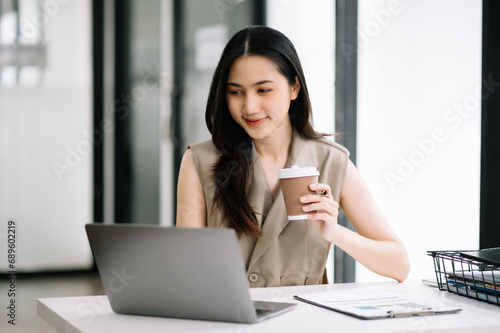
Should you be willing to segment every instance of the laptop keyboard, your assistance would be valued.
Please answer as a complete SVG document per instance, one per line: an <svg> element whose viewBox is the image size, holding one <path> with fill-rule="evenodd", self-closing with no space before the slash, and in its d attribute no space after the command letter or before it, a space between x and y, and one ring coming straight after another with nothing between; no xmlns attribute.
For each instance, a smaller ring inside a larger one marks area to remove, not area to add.
<svg viewBox="0 0 500 333"><path fill-rule="evenodd" d="M256 313L258 317L260 317L269 313L270 312L271 312L273 311L269 309L257 308L256 309Z"/></svg>

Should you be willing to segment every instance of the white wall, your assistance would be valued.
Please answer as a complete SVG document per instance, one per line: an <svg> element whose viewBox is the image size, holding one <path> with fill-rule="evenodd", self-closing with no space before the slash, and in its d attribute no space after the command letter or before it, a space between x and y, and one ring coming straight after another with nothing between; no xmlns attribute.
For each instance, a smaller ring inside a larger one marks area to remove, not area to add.
<svg viewBox="0 0 500 333"><path fill-rule="evenodd" d="M31 87L0 87L0 238L2 253L5 245L8 219L17 220L17 271L29 271L91 267L92 260L83 225L92 221L92 146L88 137L91 133L92 100L91 69L91 1L53 1L40 20L32 16L23 16L21 21L32 25L37 31L43 28L47 47L47 66L40 85ZM6 269L7 261L3 257L0 261L0 270Z"/></svg>
<svg viewBox="0 0 500 333"><path fill-rule="evenodd" d="M389 221L407 246L412 264L410 279L434 277L432 259L426 255L426 250L457 250L478 248L479 218L480 144L480 120L481 46L481 0L391 0L359 0L358 121L358 166ZM382 279L358 264L357 269L357 282Z"/></svg>

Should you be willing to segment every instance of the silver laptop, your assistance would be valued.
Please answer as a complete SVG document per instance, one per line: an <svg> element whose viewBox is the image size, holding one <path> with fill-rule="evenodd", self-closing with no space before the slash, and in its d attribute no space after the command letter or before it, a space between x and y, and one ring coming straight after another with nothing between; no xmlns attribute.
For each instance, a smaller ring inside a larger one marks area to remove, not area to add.
<svg viewBox="0 0 500 333"><path fill-rule="evenodd" d="M149 225L122 225L86 224L86 231L97 267L112 308L115 313L246 323L255 323L293 309L297 305L293 303L252 301L236 235L233 229L216 228L194 229L172 228Z"/></svg>

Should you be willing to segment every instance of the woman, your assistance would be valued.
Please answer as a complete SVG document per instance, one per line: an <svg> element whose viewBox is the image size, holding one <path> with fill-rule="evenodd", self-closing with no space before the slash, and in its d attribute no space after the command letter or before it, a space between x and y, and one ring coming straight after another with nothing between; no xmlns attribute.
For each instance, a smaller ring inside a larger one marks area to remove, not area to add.
<svg viewBox="0 0 500 333"><path fill-rule="evenodd" d="M405 280L409 272L409 260L404 246L395 234L375 203L365 183L351 161L347 150L313 129L311 107L304 75L296 51L288 38L276 30L266 27L249 27L238 32L227 44L215 71L207 102L206 121L212 140L191 145L184 155L179 173L178 190L177 227L232 227L237 232L250 286L255 287L326 283L325 265L329 249L332 243L341 248L359 262L376 273L401 281ZM311 191L321 191L327 195L312 194L301 197L308 220L288 221L279 184L278 175L281 169L293 165L317 167L320 172L319 183L310 185ZM339 204L357 232L352 231L338 224Z"/></svg>

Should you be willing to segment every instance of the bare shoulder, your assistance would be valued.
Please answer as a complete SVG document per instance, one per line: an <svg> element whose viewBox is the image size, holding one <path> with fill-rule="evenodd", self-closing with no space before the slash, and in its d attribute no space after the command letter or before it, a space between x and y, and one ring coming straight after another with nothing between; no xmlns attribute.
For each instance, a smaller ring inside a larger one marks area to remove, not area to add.
<svg viewBox="0 0 500 333"><path fill-rule="evenodd" d="M371 194L367 185L356 167L353 162L349 159L347 163L344 186L341 195L341 200L348 199L346 200L352 199L352 201L356 201L360 199L366 199L371 198Z"/></svg>
<svg viewBox="0 0 500 333"><path fill-rule="evenodd" d="M340 199L340 203L346 215L359 234L363 235L372 239L378 240L387 239L397 240L398 239L390 227L387 221L371 192L368 185L363 178L361 174L353 163L349 160L346 172L345 182Z"/></svg>
<svg viewBox="0 0 500 333"><path fill-rule="evenodd" d="M205 200L202 186L193 157L191 149L187 149L182 160L178 178L177 199L177 214L176 225L182 227L189 227L200 228L206 226L206 217Z"/></svg>

